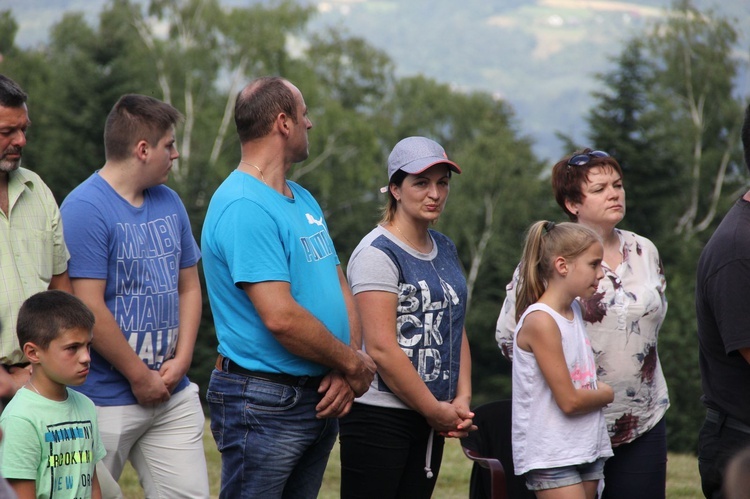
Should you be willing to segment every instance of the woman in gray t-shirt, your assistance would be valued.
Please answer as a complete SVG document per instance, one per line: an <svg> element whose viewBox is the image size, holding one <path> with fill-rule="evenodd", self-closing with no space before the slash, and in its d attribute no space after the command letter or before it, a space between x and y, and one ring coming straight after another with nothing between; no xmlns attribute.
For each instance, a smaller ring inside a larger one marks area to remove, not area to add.
<svg viewBox="0 0 750 499"><path fill-rule="evenodd" d="M448 196L451 172L462 172L447 156L440 144L423 137L408 137L397 144L388 158L389 186L383 190L388 196L385 214L379 225L363 238L349 260L348 277L362 321L364 348L377 364L378 371L368 392L356 400L349 415L341 419L340 430L342 474L341 497L431 497L442 457L444 437L461 437L474 428L469 407L471 394L471 359L464 325L467 289L454 245L449 238L429 228L440 216Z"/></svg>

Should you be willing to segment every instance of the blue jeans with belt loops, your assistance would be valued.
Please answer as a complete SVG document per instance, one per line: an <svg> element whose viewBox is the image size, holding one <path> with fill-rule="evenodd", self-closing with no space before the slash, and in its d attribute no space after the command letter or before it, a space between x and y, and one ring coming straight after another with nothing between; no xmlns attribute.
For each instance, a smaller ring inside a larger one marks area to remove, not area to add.
<svg viewBox="0 0 750 499"><path fill-rule="evenodd" d="M338 432L338 421L334 419L317 419L315 407L323 397L313 388L300 388L251 377L223 372L215 369L212 373L206 397L209 404L212 432L222 459L220 499L264 498L317 498L329 456Z"/></svg>

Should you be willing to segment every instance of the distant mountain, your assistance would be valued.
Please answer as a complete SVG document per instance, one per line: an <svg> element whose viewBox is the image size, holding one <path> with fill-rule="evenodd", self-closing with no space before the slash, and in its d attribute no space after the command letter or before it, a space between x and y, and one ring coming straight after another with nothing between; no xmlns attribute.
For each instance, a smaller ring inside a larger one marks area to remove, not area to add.
<svg viewBox="0 0 750 499"><path fill-rule="evenodd" d="M595 0L461 0L359 1L329 0L318 5L325 12L317 22L333 26L341 26L387 52L396 63L399 75L422 74L463 89L487 91L506 100L516 111L521 131L534 139L536 153L543 158L556 159L564 153L555 134L561 132L574 138L584 145L587 128L584 117L594 102L590 93L600 87L593 75L613 68L610 58L619 54L625 41L643 31L651 22L664 18L669 0L617 1ZM747 62L750 52L750 1L746 0L694 0L694 5L705 11L712 7L723 15L738 20L737 29L745 29L739 49ZM750 95L749 77L745 72L742 78L743 95Z"/></svg>
<svg viewBox="0 0 750 499"><path fill-rule="evenodd" d="M300 3L317 5L320 15L311 23L315 30L333 26L365 39L391 56L400 76L421 74L452 85L459 89L487 91L509 102L516 111L519 131L534 140L536 153L542 158L555 159L563 154L556 132L571 136L584 145L587 128L584 118L593 104L591 93L599 87L594 75L612 68L610 58L618 54L625 40L640 33L650 22L664 17L669 0L616 1L604 0L418 0L385 1L365 0L299 0ZM44 42L50 28L67 11L83 11L93 24L106 0L0 0L0 10L10 8L20 26L17 43L26 47ZM725 16L736 19L741 41L738 51L747 61L750 54L750 0L694 0L694 4L703 10L713 9ZM268 0L220 0L227 6L268 3ZM750 84L746 71L739 82L741 94L750 95Z"/></svg>

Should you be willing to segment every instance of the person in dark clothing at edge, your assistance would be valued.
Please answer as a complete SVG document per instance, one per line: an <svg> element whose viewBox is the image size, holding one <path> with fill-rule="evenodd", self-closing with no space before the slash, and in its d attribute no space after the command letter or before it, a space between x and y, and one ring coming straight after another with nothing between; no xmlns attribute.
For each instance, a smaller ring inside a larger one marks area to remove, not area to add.
<svg viewBox="0 0 750 499"><path fill-rule="evenodd" d="M699 359L703 394L702 399L707 411L705 420L699 434L699 468L704 496L710 499L723 498L722 485L727 461L741 449L750 445L750 392L747 387L750 382L750 309L747 305L747 298L750 294L750 191L747 191L730 209L702 251L697 268L696 297L696 311L699 346ZM741 134L746 164L750 170L750 105L746 110Z"/></svg>

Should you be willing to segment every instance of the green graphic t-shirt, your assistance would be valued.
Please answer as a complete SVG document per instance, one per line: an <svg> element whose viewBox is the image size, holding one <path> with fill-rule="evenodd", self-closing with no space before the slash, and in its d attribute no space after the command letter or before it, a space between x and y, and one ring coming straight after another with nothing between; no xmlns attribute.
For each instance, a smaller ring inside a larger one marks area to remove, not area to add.
<svg viewBox="0 0 750 499"><path fill-rule="evenodd" d="M68 388L68 399L61 402L48 399L27 389L20 389L0 416L0 425L3 431L3 439L0 443L0 472L8 479L35 480L37 499L53 498L80 499L91 498L93 477L96 463L104 457L106 452L99 436L94 403L85 396Z"/></svg>

